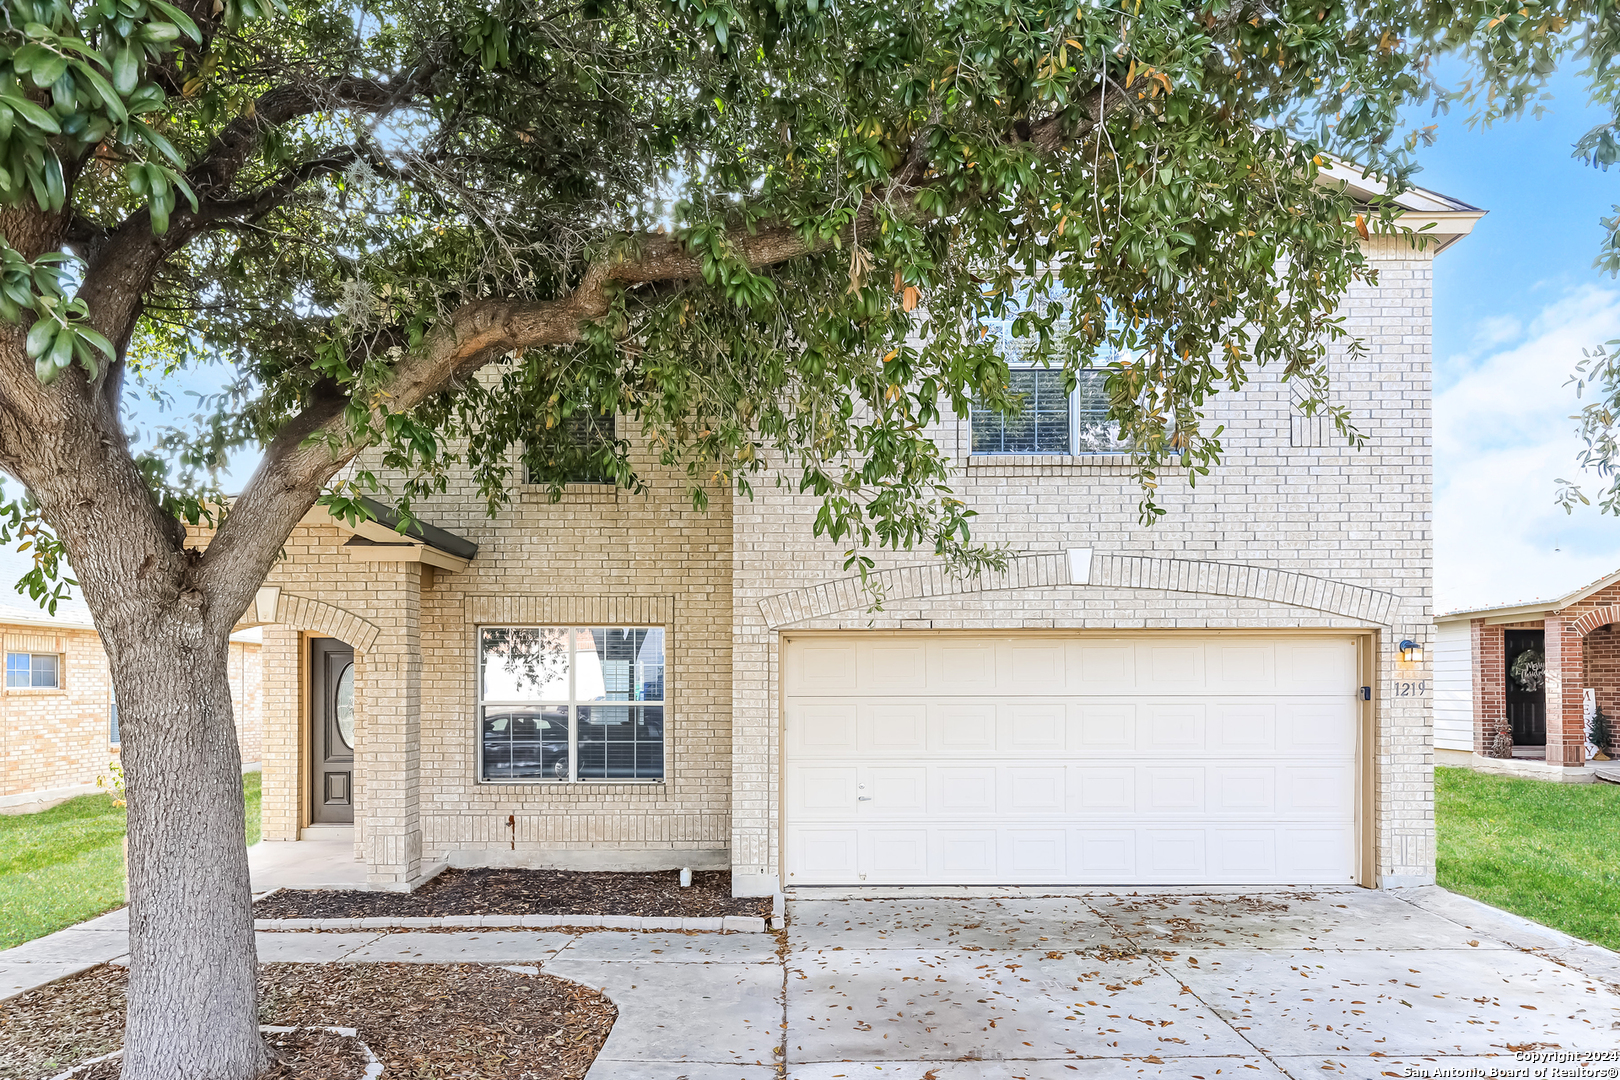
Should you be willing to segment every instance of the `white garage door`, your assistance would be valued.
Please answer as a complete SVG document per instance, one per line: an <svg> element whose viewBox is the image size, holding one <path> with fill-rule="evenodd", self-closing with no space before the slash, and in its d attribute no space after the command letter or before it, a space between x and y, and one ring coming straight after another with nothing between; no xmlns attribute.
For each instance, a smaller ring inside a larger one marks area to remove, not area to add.
<svg viewBox="0 0 1620 1080"><path fill-rule="evenodd" d="M970 637L920 633L799 637L785 646L786 787L785 866L787 884L1317 884L1353 882L1356 876L1357 644L1352 638L1136 635L1116 638L991 635Z"/></svg>

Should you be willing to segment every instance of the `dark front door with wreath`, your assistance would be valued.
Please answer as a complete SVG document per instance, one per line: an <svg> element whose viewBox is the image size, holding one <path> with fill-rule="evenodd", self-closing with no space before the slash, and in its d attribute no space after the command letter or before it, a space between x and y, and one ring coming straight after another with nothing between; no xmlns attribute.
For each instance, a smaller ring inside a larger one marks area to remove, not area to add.
<svg viewBox="0 0 1620 1080"><path fill-rule="evenodd" d="M1504 630L1504 647L1506 666L1506 707L1514 744L1518 746L1546 746L1546 730L1544 631L1540 630Z"/></svg>

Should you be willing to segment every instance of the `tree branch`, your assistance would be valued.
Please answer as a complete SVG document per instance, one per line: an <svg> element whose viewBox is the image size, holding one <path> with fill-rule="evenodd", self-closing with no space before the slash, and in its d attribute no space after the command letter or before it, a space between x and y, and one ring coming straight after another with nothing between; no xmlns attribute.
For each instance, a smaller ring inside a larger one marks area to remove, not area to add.
<svg viewBox="0 0 1620 1080"><path fill-rule="evenodd" d="M581 343L585 325L609 312L614 288L695 278L702 274L701 260L672 236L642 235L632 254L594 263L568 297L541 301L473 301L465 304L438 322L419 347L401 361L376 396L393 412L404 412L472 377L482 367L511 352ZM275 438L197 567L198 582L232 621L244 610L276 551L315 502L325 484L364 448L347 430L343 401L321 400L309 406ZM877 203L906 211L930 171L923 154L908 152L882 192L868 195L855 219L838 237L811 242L795 229L781 225L730 237L735 256L755 270L829 250L871 228ZM1116 85L1111 94L1102 91L1009 136L1051 154L1089 138L1115 111L1129 107L1127 94Z"/></svg>

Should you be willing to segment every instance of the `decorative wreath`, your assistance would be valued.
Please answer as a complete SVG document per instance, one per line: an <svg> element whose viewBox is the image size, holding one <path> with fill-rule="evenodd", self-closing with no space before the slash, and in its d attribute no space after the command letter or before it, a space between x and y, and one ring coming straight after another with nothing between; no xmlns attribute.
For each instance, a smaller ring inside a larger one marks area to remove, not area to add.
<svg viewBox="0 0 1620 1080"><path fill-rule="evenodd" d="M1522 652L1515 658L1510 670L1511 676L1521 689L1528 692L1534 692L1542 689L1545 682L1545 658L1542 650L1532 648Z"/></svg>

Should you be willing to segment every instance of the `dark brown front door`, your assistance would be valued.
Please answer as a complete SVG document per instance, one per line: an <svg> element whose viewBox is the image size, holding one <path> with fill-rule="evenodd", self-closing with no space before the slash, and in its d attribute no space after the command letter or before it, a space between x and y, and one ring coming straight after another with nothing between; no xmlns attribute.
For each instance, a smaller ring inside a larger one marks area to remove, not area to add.
<svg viewBox="0 0 1620 1080"><path fill-rule="evenodd" d="M351 648L339 640L319 638L311 641L310 672L311 824L344 824L353 822L353 775L355 724L354 693L354 656Z"/></svg>
<svg viewBox="0 0 1620 1080"><path fill-rule="evenodd" d="M1544 630L1509 629L1504 631L1506 707L1514 744L1525 746L1545 746L1546 740Z"/></svg>

